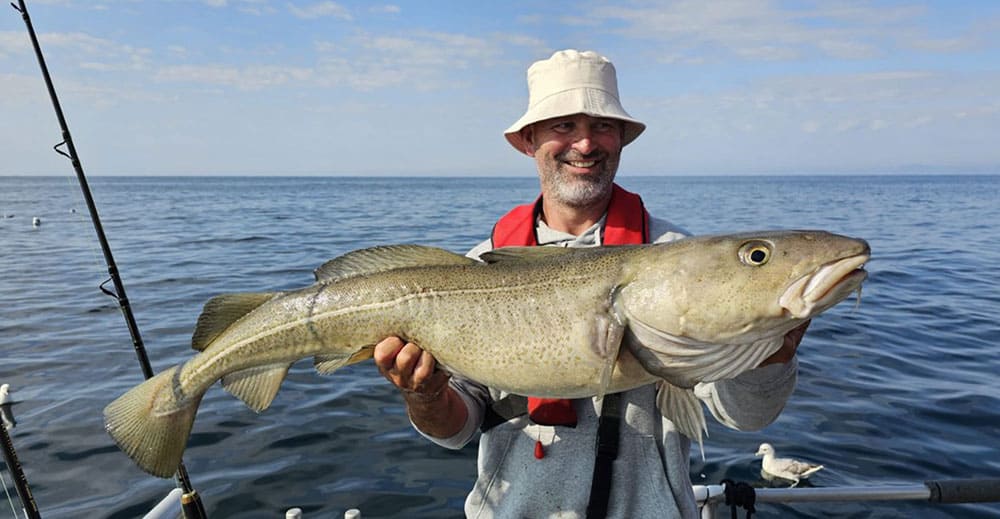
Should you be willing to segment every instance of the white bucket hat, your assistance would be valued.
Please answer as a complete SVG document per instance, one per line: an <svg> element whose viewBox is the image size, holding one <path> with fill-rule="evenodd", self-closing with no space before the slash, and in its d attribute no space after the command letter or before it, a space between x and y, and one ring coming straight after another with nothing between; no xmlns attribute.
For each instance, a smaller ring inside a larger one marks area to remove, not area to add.
<svg viewBox="0 0 1000 519"><path fill-rule="evenodd" d="M615 67L607 58L592 51L580 51L569 49L556 52L548 59L537 61L530 66L527 72L527 80L529 92L529 103L527 111L520 119L505 131L505 137L515 149L524 152L524 144L520 132L523 128L538 121L581 113L596 117L613 118L624 122L623 146L629 144L645 130L645 124L631 117L622 107L619 98Z"/></svg>

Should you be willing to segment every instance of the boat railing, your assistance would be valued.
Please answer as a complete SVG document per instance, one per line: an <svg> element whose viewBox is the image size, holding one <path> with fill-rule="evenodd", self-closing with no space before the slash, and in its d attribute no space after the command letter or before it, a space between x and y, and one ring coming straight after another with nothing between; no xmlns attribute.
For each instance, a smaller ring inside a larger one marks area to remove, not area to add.
<svg viewBox="0 0 1000 519"><path fill-rule="evenodd" d="M754 488L752 493L755 503L842 502L912 500L940 504L974 503L983 502L1000 502L1000 479L958 479L954 480L935 480L914 484L876 485L861 486L790 488ZM718 485L693 485L696 500L701 508L701 519L710 519L715 517L716 509L720 506L740 506L744 503L726 504L726 484Z"/></svg>
<svg viewBox="0 0 1000 519"><path fill-rule="evenodd" d="M836 502L854 502L908 500L925 501L929 503L947 504L987 502L1000 502L1000 479L958 479L954 480L937 480L914 484L872 485L866 486L775 488L754 488L752 493L756 503ZM732 506L726 503L726 484L713 485L696 485L692 487L703 519L715 519L719 506ZM286 519L305 519L300 508L293 508L286 511ZM357 509L350 509L344 513L344 519L361 519L361 512ZM736 485L746 487L745 482Z"/></svg>

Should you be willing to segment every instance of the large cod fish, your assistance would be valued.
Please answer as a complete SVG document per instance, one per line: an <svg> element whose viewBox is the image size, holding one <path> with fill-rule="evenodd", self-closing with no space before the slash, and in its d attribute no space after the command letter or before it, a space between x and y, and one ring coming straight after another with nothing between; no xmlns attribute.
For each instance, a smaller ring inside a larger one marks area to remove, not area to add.
<svg viewBox="0 0 1000 519"><path fill-rule="evenodd" d="M257 412L268 409L292 363L311 356L319 373L330 373L343 366L371 358L374 344L392 334L414 342L433 354L444 370L510 393L557 398L587 398L660 382L660 408L685 434L700 441L705 424L702 409L691 388L697 383L731 378L753 368L780 348L784 334L860 289L870 251L865 241L819 231L777 231L693 237L663 244L575 249L543 247L502 248L482 255L483 263L442 249L412 245L385 246L355 251L330 261L316 270L316 284L290 292L219 295L207 302L194 330L192 345L200 354L138 385L105 407L105 427L118 444L145 472L169 478L178 467L202 396L216 381Z"/></svg>

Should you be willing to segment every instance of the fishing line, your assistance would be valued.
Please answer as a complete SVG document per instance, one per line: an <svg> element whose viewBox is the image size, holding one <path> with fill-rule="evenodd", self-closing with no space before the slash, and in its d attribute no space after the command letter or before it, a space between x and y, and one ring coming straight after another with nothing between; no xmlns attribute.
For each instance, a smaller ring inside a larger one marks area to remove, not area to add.
<svg viewBox="0 0 1000 519"><path fill-rule="evenodd" d="M36 504L33 498L24 473L13 446L6 424L0 423L0 447L3 453L4 459L7 466L10 471L15 489L20 499L26 519L40 519L40 515Z"/></svg>
<svg viewBox="0 0 1000 519"><path fill-rule="evenodd" d="M99 286L101 291L117 300L133 341L133 345L145 378L150 379L154 374L126 294L124 285L115 262L84 172L58 99L24 0L18 0L18 5L11 4L14 9L20 12L27 28L48 92L62 132L63 141L53 147L56 152L66 157L71 161L108 268L109 278ZM178 467L175 476L184 493L182 497L183 510L186 518L191 519L205 518L207 516L199 495L192 486L183 462ZM113 290L106 287L107 283L113 283ZM64 152L61 147L66 147Z"/></svg>
<svg viewBox="0 0 1000 519"><path fill-rule="evenodd" d="M2 475L2 472L0 472L0 486L3 486L9 504L11 508L12 513L12 517L17 518L17 512L11 495L7 487L7 484L5 480Z"/></svg>

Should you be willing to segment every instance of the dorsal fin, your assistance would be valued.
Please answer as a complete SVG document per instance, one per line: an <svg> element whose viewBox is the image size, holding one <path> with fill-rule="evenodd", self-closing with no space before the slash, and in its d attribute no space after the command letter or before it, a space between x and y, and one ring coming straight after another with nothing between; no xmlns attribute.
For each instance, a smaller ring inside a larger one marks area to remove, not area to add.
<svg viewBox="0 0 1000 519"><path fill-rule="evenodd" d="M445 265L460 265L475 264L475 260L444 249L417 245L389 245L363 249L347 253L325 263L314 271L317 281L324 282L362 275L368 275L400 268L411 267Z"/></svg>
<svg viewBox="0 0 1000 519"><path fill-rule="evenodd" d="M485 252L479 256L481 260L487 263L495 263L511 261L523 261L538 260L568 255L569 254L578 254L585 249L547 246L549 247L527 246L529 247L504 247Z"/></svg>
<svg viewBox="0 0 1000 519"><path fill-rule="evenodd" d="M192 339L192 348L198 351L203 351L206 347L235 322L275 296L277 293L236 293L232 294L225 294L214 297L205 304L202 312L198 319Z"/></svg>

